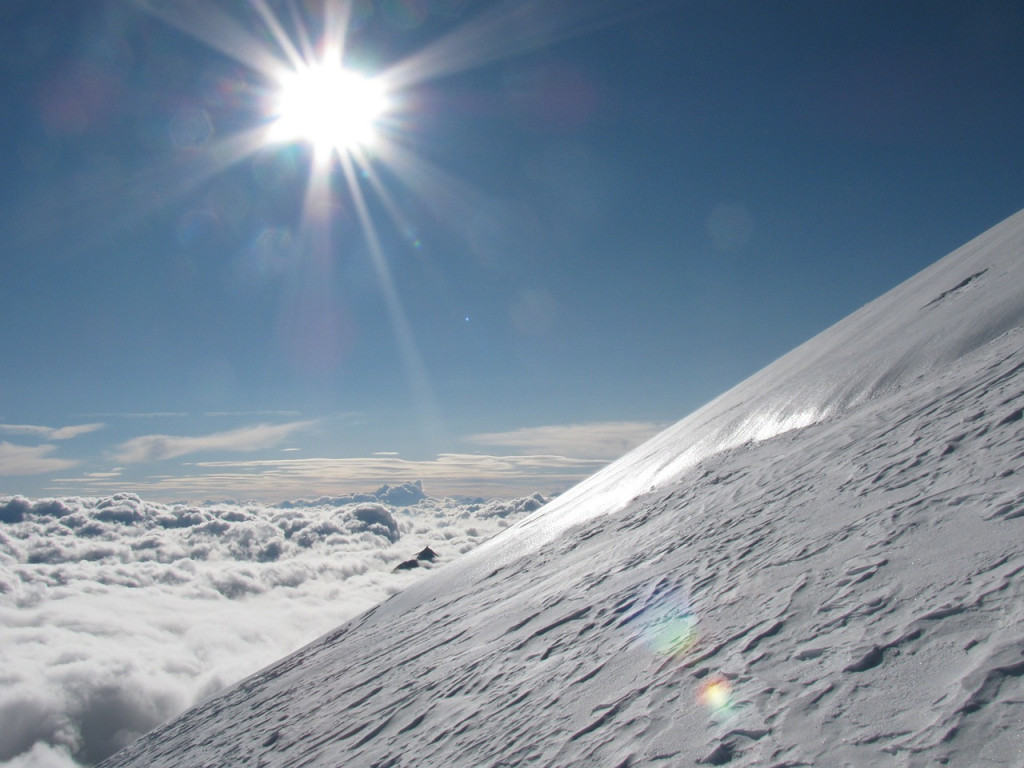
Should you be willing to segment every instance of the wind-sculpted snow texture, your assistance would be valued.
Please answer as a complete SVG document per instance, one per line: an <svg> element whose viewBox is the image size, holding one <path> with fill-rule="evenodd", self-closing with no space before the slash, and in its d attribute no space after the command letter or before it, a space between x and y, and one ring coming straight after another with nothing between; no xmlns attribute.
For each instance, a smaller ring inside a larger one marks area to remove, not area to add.
<svg viewBox="0 0 1024 768"><path fill-rule="evenodd" d="M519 524L377 607L141 740L102 765L141 768L205 766L632 766L1020 766L1024 761L1024 481L1024 218L1020 213L781 360Z"/></svg>

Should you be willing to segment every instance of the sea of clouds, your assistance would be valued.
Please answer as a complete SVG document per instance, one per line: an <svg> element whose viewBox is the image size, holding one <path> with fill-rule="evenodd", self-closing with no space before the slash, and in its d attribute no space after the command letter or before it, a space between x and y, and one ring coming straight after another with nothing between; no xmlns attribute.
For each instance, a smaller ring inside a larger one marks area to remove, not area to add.
<svg viewBox="0 0 1024 768"><path fill-rule="evenodd" d="M0 768L64 768L93 764L189 706L296 649L407 586L427 571L469 550L546 502L540 495L508 500L429 499L418 482L337 498L302 499L273 505L239 502L159 504L128 494L91 498L32 499L0 496L0 757ZM440 557L410 570L393 570L429 545Z"/></svg>

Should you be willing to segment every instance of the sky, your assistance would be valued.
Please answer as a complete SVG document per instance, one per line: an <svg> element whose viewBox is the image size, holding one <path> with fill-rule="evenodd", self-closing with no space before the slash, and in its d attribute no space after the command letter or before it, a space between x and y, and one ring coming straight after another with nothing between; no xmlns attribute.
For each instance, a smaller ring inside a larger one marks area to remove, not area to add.
<svg viewBox="0 0 1024 768"><path fill-rule="evenodd" d="M561 491L1023 206L1024 9L1016 2L707 2L384 0L324 5L314 2L7 1L0 8L0 495L61 496L133 492L155 500L234 498L273 500L343 494L421 478L430 495L492 496ZM280 137L281 73L327 53L386 89L371 136L335 149L301 135Z"/></svg>

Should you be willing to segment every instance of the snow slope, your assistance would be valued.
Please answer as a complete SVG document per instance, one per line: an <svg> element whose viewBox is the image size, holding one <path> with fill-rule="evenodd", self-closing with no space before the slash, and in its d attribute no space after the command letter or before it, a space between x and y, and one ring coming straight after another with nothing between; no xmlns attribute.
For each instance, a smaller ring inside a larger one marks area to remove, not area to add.
<svg viewBox="0 0 1024 768"><path fill-rule="evenodd" d="M1024 240L1024 211L1007 220L784 357L487 543L360 617L148 735L101 765L140 768L199 766L662 766L1023 765L1024 759Z"/></svg>

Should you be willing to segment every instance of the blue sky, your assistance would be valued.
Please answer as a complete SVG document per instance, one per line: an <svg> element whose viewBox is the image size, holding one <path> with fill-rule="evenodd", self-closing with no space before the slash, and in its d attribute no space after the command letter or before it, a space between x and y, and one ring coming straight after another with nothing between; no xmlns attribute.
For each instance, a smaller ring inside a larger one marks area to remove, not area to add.
<svg viewBox="0 0 1024 768"><path fill-rule="evenodd" d="M287 498L337 494L420 478L428 492L480 495L561 490L1024 205L1024 9L1016 2L592 2L393 0L355 3L348 18L346 65L400 80L355 195L341 167L314 174L310 145L242 141L267 123L274 85L251 65L268 51L285 61L253 2L161 3L162 15L128 2L13 1L0 9L0 430L0 494L61 495L135 491L152 498ZM267 2L292 39L300 26L317 39L324 16L316 2ZM364 200L369 235L355 197Z"/></svg>

